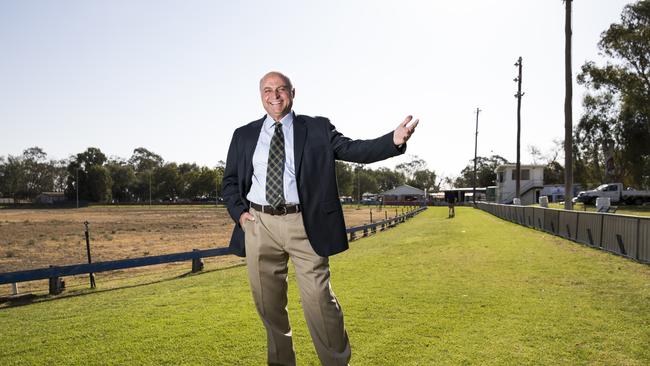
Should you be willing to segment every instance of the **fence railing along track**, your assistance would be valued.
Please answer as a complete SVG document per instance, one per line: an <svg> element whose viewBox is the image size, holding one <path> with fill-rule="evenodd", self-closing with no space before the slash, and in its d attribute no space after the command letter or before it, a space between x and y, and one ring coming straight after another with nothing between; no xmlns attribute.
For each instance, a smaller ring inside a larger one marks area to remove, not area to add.
<svg viewBox="0 0 650 366"><path fill-rule="evenodd" d="M632 216L608 213L575 211L527 206L517 206L483 202L477 203L478 208L503 219L565 238L591 247L600 249L650 265L650 217Z"/></svg>
<svg viewBox="0 0 650 366"><path fill-rule="evenodd" d="M63 277L132 268L192 260L192 272L197 272L203 269L202 258L223 256L231 254L227 247L202 250L195 249L194 251L143 257L101 262L59 266L21 271L0 273L0 285L31 281L49 279L49 294L58 294L64 289ZM401 223L423 211L427 207L413 207L412 209L398 216L367 224L347 228L346 233L350 236L350 240L354 240L359 237L364 237L379 230L383 230Z"/></svg>

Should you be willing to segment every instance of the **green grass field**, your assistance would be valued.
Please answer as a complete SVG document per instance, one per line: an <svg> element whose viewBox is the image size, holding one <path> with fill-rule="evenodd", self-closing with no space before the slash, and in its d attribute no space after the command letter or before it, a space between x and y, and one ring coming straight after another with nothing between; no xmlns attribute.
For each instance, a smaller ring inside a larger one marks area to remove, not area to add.
<svg viewBox="0 0 650 366"><path fill-rule="evenodd" d="M613 205L617 208L615 212L616 214L638 216L650 216L650 206L648 205L643 206L627 205ZM574 206L574 210L579 211L583 211L596 212L596 207L593 205L585 205L582 203L576 203ZM564 205L559 203L550 203L548 208L560 209L564 209Z"/></svg>
<svg viewBox="0 0 650 366"><path fill-rule="evenodd" d="M456 219L446 219L447 208L432 208L397 228L352 243L349 251L331 258L333 287L343 307L353 352L352 365L650 365L650 267L510 223L475 209L458 207ZM0 365L265 365L265 334L252 303L243 266L149 284L73 296L0 310ZM289 307L299 365L319 365L299 305L296 284L291 278Z"/></svg>

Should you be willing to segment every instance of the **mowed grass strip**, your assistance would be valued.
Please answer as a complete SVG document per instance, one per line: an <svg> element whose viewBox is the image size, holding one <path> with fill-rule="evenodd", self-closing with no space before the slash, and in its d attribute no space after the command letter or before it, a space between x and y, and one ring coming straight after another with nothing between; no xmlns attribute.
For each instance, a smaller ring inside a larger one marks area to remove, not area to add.
<svg viewBox="0 0 650 366"><path fill-rule="evenodd" d="M650 216L650 205L629 205L615 204L611 206L616 207L616 210L611 212L619 215L638 216ZM573 207L573 211L580 211L597 212L597 208L593 205L585 205L582 203L576 203ZM549 208L560 209L564 209L564 204L556 203L549 203ZM539 207L539 204L535 204L531 206Z"/></svg>
<svg viewBox="0 0 650 366"><path fill-rule="evenodd" d="M446 208L431 208L405 224L375 236L352 243L352 249L331 259L333 287L342 305L353 350L352 365L522 365L646 365L650 363L650 267L507 222L472 208L457 208L457 218L446 219ZM251 300L244 266L152 284L83 295L0 310L0 365L60 364L64 365L265 365L266 337ZM295 282L291 277L289 308L299 365L319 365L300 308Z"/></svg>

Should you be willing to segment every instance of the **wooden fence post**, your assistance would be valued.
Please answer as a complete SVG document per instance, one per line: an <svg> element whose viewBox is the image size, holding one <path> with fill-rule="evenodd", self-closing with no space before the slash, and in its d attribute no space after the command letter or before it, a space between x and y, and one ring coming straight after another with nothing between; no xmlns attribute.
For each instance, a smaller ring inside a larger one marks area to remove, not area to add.
<svg viewBox="0 0 650 366"><path fill-rule="evenodd" d="M197 258L192 258L192 273L196 273L202 271L204 267L204 263L203 263L201 258L199 257L195 257ZM197 252L200 250L198 249L193 249L193 252Z"/></svg>
<svg viewBox="0 0 650 366"><path fill-rule="evenodd" d="M575 241L578 241L579 223L580 218L581 214L578 212L576 212L576 225L574 233L575 233Z"/></svg>
<svg viewBox="0 0 650 366"><path fill-rule="evenodd" d="M602 248L603 246L603 237L604 221L605 215L601 213L600 215L601 219L600 234L600 240L599 247Z"/></svg>
<svg viewBox="0 0 650 366"><path fill-rule="evenodd" d="M85 228L85 234L86 244L87 254L88 264L91 264L92 262L90 247L89 228L89 222L85 220L84 224ZM91 289L97 288L96 287L95 278L93 273L91 272L89 275L90 285Z"/></svg>
<svg viewBox="0 0 650 366"><path fill-rule="evenodd" d="M59 294L63 291L65 287L65 283L60 277L56 276L49 278L49 294L52 295L57 295ZM51 268L55 268L55 266L50 265L49 267Z"/></svg>
<svg viewBox="0 0 650 366"><path fill-rule="evenodd" d="M636 246L634 255L634 259L639 260L639 248L642 244L638 241L641 240L641 218L637 218L639 219L636 219Z"/></svg>

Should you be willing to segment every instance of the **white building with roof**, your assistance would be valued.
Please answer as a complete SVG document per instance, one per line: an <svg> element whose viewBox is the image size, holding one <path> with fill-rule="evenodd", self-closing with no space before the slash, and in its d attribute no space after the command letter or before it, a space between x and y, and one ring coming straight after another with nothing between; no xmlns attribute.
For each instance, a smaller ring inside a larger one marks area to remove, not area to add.
<svg viewBox="0 0 650 366"><path fill-rule="evenodd" d="M544 185L544 165L521 165L520 196L522 205L527 205L537 203ZM514 198L516 198L516 164L503 164L494 169L497 176L496 183L496 203L512 203Z"/></svg>

